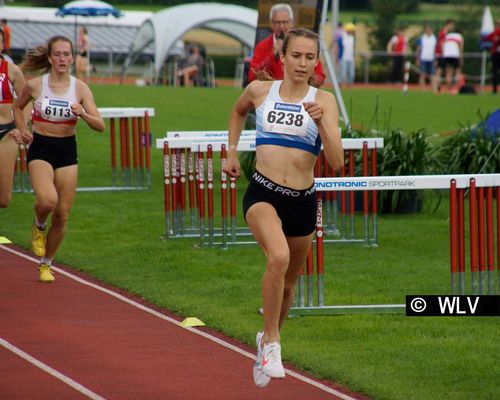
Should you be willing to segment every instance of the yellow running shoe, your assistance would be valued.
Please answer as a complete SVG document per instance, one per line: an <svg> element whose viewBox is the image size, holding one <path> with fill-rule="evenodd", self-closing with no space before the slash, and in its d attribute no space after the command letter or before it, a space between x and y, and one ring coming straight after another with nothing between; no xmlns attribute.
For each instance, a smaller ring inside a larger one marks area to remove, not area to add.
<svg viewBox="0 0 500 400"><path fill-rule="evenodd" d="M51 283L55 281L55 278L52 273L49 265L41 263L38 268L39 272L39 281L47 283Z"/></svg>
<svg viewBox="0 0 500 400"><path fill-rule="evenodd" d="M33 224L32 235L32 244L31 242L33 252L37 257L41 257L45 256L46 248L46 229L42 230L37 227L35 223Z"/></svg>

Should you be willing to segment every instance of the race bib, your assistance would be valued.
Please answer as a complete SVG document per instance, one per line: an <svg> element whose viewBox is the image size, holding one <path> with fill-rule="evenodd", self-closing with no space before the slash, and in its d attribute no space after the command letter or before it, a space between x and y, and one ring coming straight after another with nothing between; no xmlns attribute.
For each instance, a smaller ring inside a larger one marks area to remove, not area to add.
<svg viewBox="0 0 500 400"><path fill-rule="evenodd" d="M47 120L55 122L73 120L77 118L72 112L70 106L69 101L63 100L59 100L44 98L42 102L41 111L41 117Z"/></svg>
<svg viewBox="0 0 500 400"><path fill-rule="evenodd" d="M309 115L301 104L297 104L267 101L265 105L263 116L263 130L267 132L305 137L306 136L308 123L310 118Z"/></svg>

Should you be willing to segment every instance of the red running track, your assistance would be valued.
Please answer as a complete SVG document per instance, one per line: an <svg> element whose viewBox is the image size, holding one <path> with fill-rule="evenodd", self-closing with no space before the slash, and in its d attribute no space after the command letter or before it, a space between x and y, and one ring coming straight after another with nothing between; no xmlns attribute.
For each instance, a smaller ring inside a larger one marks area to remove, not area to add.
<svg viewBox="0 0 500 400"><path fill-rule="evenodd" d="M0 246L0 389L0 399L149 399L195 400L214 399L284 399L288 400L309 399L365 399L362 395L350 393L331 382L319 382L287 367L287 377L282 380L273 380L267 388L261 389L255 386L252 378L253 348L237 343L205 328L184 328L179 325L179 318L122 292L77 276L81 274L64 267L55 267L56 282L52 284L39 283L35 259L13 246Z"/></svg>

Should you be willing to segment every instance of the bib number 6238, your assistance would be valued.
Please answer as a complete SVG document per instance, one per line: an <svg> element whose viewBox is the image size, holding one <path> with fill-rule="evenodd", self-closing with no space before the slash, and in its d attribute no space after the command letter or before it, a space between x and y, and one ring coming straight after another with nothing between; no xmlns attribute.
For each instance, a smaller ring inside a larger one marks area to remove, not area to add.
<svg viewBox="0 0 500 400"><path fill-rule="evenodd" d="M267 117L267 121L270 123L282 124L292 126L290 125L294 125L298 127L302 126L304 122L304 117L302 114L294 113L286 113L282 111L269 111Z"/></svg>

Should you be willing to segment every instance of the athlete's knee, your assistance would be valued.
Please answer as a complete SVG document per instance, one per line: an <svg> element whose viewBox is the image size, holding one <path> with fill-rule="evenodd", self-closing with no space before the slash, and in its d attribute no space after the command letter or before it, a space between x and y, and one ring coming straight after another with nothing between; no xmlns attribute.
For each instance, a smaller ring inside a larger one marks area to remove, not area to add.
<svg viewBox="0 0 500 400"><path fill-rule="evenodd" d="M279 249L275 249L268 254L267 263L269 269L273 272L281 274L285 274L288 268L290 257L289 252L287 248L283 248Z"/></svg>
<svg viewBox="0 0 500 400"><path fill-rule="evenodd" d="M39 211L44 212L53 212L56 207L58 200L57 196L39 196L37 199L37 207Z"/></svg>

